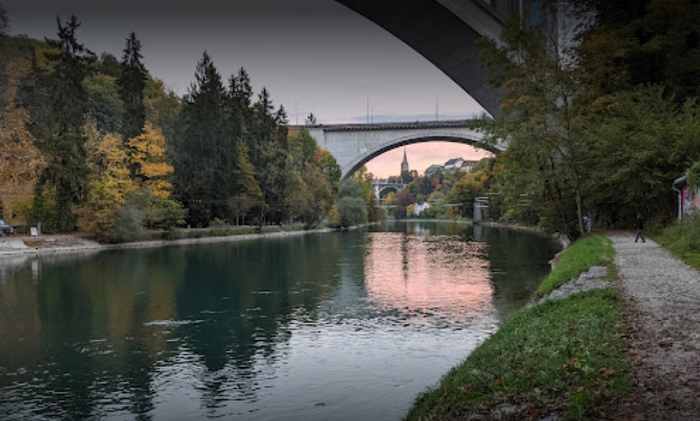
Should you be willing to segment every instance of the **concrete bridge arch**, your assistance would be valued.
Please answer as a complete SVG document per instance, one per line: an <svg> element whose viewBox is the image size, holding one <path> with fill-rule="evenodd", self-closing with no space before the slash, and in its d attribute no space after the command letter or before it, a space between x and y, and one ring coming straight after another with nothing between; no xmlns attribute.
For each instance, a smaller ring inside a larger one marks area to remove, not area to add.
<svg viewBox="0 0 700 421"><path fill-rule="evenodd" d="M453 142L472 145L480 144L484 135L470 129L466 121L443 121L435 122L393 123L315 126L306 128L317 141L320 147L329 150L336 160L342 171L341 181L346 180L356 171L370 160L393 149L412 144L435 141ZM504 148L496 146L483 148L497 154Z"/></svg>
<svg viewBox="0 0 700 421"><path fill-rule="evenodd" d="M377 187L375 190L375 194L377 198L379 198L382 192L383 192L388 189L393 189L395 193L396 192L397 192L401 189L397 186L393 185L386 185L388 186Z"/></svg>

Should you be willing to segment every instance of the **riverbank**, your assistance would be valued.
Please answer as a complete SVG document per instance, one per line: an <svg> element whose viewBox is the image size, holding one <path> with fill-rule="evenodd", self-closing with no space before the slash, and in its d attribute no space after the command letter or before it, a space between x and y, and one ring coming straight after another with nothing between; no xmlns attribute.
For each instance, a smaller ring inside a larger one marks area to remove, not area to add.
<svg viewBox="0 0 700 421"><path fill-rule="evenodd" d="M250 240L268 238L276 238L317 233L332 232L337 230L329 228L309 230L287 231L281 229L276 232L268 232L264 233L221 236L204 236L197 238L186 238L171 240L155 240L131 242L112 244L103 244L79 234L67 235L48 235L33 237L0 237L0 259L4 256L29 255L39 255L91 251L149 248L176 246ZM356 229L360 227L352 227Z"/></svg>
<svg viewBox="0 0 700 421"><path fill-rule="evenodd" d="M626 326L622 321L622 303L615 288L606 288L583 292L584 286L569 288L569 296L550 300L545 298L542 303L516 312L506 320L498 331L483 343L461 364L446 374L438 386L419 396L407 415L406 420L514 420L518 419L543 420L601 418L605 416L607 405L629 391L628 364L623 356L625 344ZM574 244L562 254L558 265L543 282L542 296L547 297L550 292L583 280L566 283L562 282L598 266L598 276L585 274L583 278L605 277L613 253L611 241L594 235ZM600 280L600 286L609 286L607 282Z"/></svg>

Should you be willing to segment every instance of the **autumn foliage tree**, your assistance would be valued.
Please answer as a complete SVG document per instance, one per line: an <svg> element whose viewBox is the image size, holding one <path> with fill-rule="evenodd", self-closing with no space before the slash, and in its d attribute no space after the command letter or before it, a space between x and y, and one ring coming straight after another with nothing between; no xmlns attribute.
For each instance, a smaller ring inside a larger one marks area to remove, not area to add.
<svg viewBox="0 0 700 421"><path fill-rule="evenodd" d="M31 117L28 111L17 102L18 92L22 79L27 76L31 68L31 63L27 60L20 58L13 58L5 68L7 76L6 86L0 98L5 107L0 112L0 166L0 194L5 219L11 220L13 214L17 210L15 205L19 202L31 199L32 189L45 163L43 155L35 145L35 137L29 132L28 127Z"/></svg>
<svg viewBox="0 0 700 421"><path fill-rule="evenodd" d="M173 166L168 163L166 159L166 148L165 139L160 129L153 126L150 122L146 122L143 133L140 135L131 139L127 143L129 150L129 162L134 171L137 183L141 186L149 188L156 196L167 197L171 194L172 187L170 180L173 171Z"/></svg>

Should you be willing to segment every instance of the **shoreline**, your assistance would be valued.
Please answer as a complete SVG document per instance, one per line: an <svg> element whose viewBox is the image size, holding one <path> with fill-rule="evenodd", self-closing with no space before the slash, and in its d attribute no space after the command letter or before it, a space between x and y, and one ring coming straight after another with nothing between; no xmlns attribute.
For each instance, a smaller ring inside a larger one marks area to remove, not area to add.
<svg viewBox="0 0 700 421"><path fill-rule="evenodd" d="M60 235L52 235L36 237L0 237L0 263L5 257L26 256L40 256L84 252L97 252L115 250L161 248L161 247L182 246L253 240L324 233L339 232L360 229L377 223L369 223L346 228L325 228L309 230L288 231L222 236L217 236L171 240L150 240L112 244L103 244L85 237L80 233ZM42 246L34 247L24 243L42 242Z"/></svg>
<svg viewBox="0 0 700 421"><path fill-rule="evenodd" d="M102 244L96 241L84 238L79 234L73 234L36 237L6 237L0 238L0 261L5 257L28 255L38 256L87 251L97 251L156 248L172 246L183 246L197 244L204 244L274 238L339 231L331 228L324 228L311 230L287 231L226 236L218 236L172 240L153 240L121 243L115 244ZM20 246L26 241L30 242L37 241L45 242L39 248L26 245Z"/></svg>
<svg viewBox="0 0 700 421"><path fill-rule="evenodd" d="M97 252L111 250L142 249L201 244L205 244L273 238L281 238L291 236L336 232L360 229L380 222L375 222L342 229L336 228L326 228L309 230L285 231L225 236L217 236L171 240L151 240L111 244L105 244L86 238L80 233L60 235L53 235L34 237L0 237L0 261L6 257L33 255L39 256L91 251ZM387 220L383 222L416 222L449 223L505 228L535 232L545 235L539 228L491 221L475 224L469 220L408 219ZM570 244L566 239L559 235L552 237L561 243L563 252ZM33 246L32 242L41 242L40 247Z"/></svg>

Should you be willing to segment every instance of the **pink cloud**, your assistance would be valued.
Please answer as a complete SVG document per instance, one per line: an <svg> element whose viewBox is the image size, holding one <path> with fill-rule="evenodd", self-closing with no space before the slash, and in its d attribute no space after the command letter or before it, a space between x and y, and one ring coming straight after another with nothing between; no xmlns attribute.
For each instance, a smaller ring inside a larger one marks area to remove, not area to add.
<svg viewBox="0 0 700 421"><path fill-rule="evenodd" d="M494 156L491 152L473 147L469 145L450 142L428 142L410 145L405 147L410 170L417 170L421 176L430 165L437 164L442 165L450 159L460 157L466 160L479 160L483 158ZM383 178L393 175L400 175L400 165L402 161L404 148L397 148L383 154L375 158L366 164L369 171L373 173L376 177Z"/></svg>

